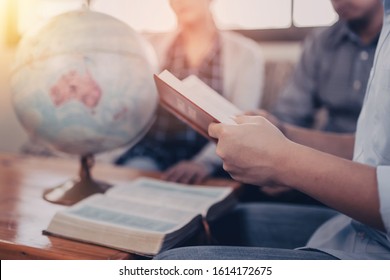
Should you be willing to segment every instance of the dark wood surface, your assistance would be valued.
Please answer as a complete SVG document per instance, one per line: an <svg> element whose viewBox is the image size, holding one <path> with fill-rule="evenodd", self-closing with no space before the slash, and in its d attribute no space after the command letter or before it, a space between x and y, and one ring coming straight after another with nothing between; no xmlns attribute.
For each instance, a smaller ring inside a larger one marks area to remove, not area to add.
<svg viewBox="0 0 390 280"><path fill-rule="evenodd" d="M0 259L69 259L73 260L84 259L92 260L97 259L138 259L138 256L117 250L51 236L43 235L42 232L48 225L55 212L66 207L48 202L42 198L44 190L57 186L70 179L77 177L80 165L78 159L72 160L32 157L22 155L0 154ZM97 164L92 170L93 178L114 184L119 181L130 180L140 176L160 177L158 173L148 173L132 169L115 167L111 165ZM206 183L212 185L228 185L239 187L237 183L224 180L212 179Z"/></svg>

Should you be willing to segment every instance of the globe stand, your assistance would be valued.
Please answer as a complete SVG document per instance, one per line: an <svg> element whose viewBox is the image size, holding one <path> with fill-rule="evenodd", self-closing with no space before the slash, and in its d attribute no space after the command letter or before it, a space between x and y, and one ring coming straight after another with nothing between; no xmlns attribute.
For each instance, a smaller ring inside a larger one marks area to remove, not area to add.
<svg viewBox="0 0 390 280"><path fill-rule="evenodd" d="M85 156L81 156L80 160L81 166L80 171L79 178L70 180L56 187L46 190L43 194L43 198L48 201L53 203L65 205L71 205L93 194L98 193L104 193L112 185L102 182L93 180L91 176L90 170L94 163L94 159L92 155Z"/></svg>

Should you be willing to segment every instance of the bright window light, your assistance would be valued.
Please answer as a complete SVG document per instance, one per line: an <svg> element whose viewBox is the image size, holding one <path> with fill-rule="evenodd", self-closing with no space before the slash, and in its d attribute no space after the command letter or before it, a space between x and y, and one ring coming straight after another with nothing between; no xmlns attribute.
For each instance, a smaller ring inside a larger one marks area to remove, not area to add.
<svg viewBox="0 0 390 280"><path fill-rule="evenodd" d="M169 5L169 0L96 0L91 2L93 10L104 12L114 16L129 24L133 28L139 31L148 32L161 32L174 30L176 26L176 19L174 14Z"/></svg>
<svg viewBox="0 0 390 280"><path fill-rule="evenodd" d="M291 26L292 22L299 27L329 25L337 20L337 16L333 9L329 0L214 0L212 8L218 27L222 29L260 29L287 28ZM175 16L170 7L168 0L91 0L91 9L112 15L125 22L135 29L142 32L164 32L174 30L176 26L176 21ZM9 0L12 1L18 1L19 13L18 28L21 34L30 27L44 22L51 17L67 11L79 8L83 5L84 0Z"/></svg>
<svg viewBox="0 0 390 280"><path fill-rule="evenodd" d="M176 20L167 0L91 0L91 9L100 12L109 14L125 22L138 31L145 31L160 32L172 30L176 27ZM40 24L49 18L64 12L80 8L84 4L84 0L18 0L19 16L18 28L21 34L26 31L30 26Z"/></svg>
<svg viewBox="0 0 390 280"><path fill-rule="evenodd" d="M18 31L22 34L30 28L41 25L47 20L52 17L67 11L73 10L82 7L83 1L79 0L18 0Z"/></svg>
<svg viewBox="0 0 390 280"><path fill-rule="evenodd" d="M254 29L277 28L286 28L291 26L291 0L215 0L213 9L216 21L219 27L223 29Z"/></svg>
<svg viewBox="0 0 390 280"><path fill-rule="evenodd" d="M336 13L333 8L330 0L294 0L294 6L293 19L294 25L298 27L317 26L325 26L330 25L337 21L338 17Z"/></svg>

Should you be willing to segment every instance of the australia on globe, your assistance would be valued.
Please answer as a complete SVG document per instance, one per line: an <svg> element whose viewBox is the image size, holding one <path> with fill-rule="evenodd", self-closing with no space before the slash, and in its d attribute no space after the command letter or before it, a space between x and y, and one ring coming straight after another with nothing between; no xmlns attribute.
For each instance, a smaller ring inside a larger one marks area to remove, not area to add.
<svg viewBox="0 0 390 280"><path fill-rule="evenodd" d="M65 153L84 156L103 152L135 143L144 135L153 121L158 98L153 80L153 54L150 50L150 46L130 27L116 18L84 8L57 16L51 19L42 27L23 36L15 56L15 61L11 76L11 88L13 104L17 116L23 126L32 138L37 138L52 148Z"/></svg>

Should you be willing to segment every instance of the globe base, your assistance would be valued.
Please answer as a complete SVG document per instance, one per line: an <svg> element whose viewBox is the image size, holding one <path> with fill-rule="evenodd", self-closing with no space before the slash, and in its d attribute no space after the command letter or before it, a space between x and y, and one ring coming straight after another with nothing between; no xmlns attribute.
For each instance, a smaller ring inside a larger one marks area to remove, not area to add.
<svg viewBox="0 0 390 280"><path fill-rule="evenodd" d="M111 185L107 183L93 180L91 176L90 170L93 165L93 156L90 155L86 156L82 156L80 162L81 162L80 175L80 179L72 179L58 186L44 191L43 196L44 199L52 203L66 205L72 205L77 202L93 194L98 193L103 193L111 187Z"/></svg>

